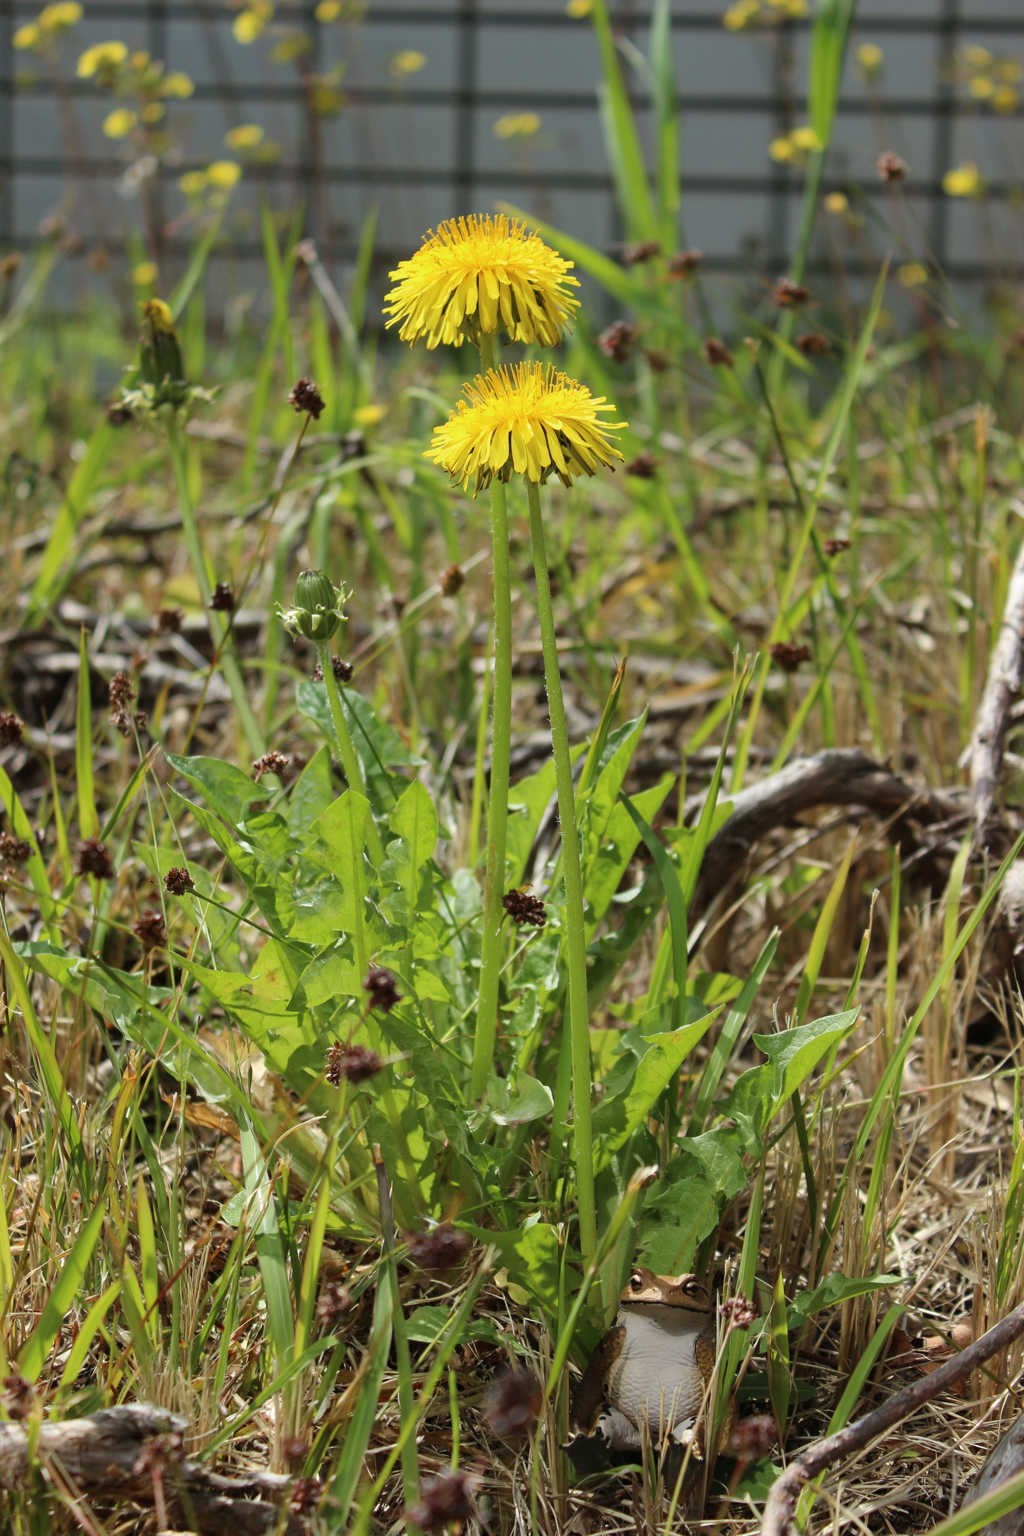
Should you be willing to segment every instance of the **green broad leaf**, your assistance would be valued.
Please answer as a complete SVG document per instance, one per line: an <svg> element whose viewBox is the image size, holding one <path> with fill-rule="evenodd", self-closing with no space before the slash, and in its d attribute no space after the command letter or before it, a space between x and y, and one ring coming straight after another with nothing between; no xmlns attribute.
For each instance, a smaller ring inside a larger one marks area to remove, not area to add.
<svg viewBox="0 0 1024 1536"><path fill-rule="evenodd" d="M361 766L369 793L379 808L389 809L398 801L407 781L388 772L390 768L423 766L424 759L409 750L393 726L379 719L369 702L353 688L341 687L339 691L349 733ZM313 721L330 745L338 746L324 685L304 680L296 685L296 705L300 712Z"/></svg>
<svg viewBox="0 0 1024 1536"><path fill-rule="evenodd" d="M208 834L228 859L272 931L279 937L284 937L293 925L294 909L290 886L278 878L272 866L261 858L251 846L247 846L232 836L218 816L203 806L188 800L172 788L170 793Z"/></svg>
<svg viewBox="0 0 1024 1536"><path fill-rule="evenodd" d="M840 1274L830 1274L812 1290L801 1292L789 1306L789 1328L794 1331L808 1317L829 1307L879 1289L904 1286L905 1280L901 1275L885 1274L867 1277L847 1278Z"/></svg>
<svg viewBox="0 0 1024 1536"><path fill-rule="evenodd" d="M410 1341L435 1345L451 1321L451 1313L448 1308L428 1305L416 1308L407 1319L407 1334ZM468 1340L479 1340L503 1348L509 1343L489 1317L471 1318L460 1336Z"/></svg>
<svg viewBox="0 0 1024 1536"><path fill-rule="evenodd" d="M808 1078L824 1055L853 1029L860 1011L858 1007L771 1035L753 1035L753 1041L769 1058L772 1070L771 1091L774 1114Z"/></svg>
<svg viewBox="0 0 1024 1536"><path fill-rule="evenodd" d="M347 900L338 882L333 877L321 882L296 899L294 905L294 920L287 937L297 942L319 946L330 945L343 933L347 908Z"/></svg>
<svg viewBox="0 0 1024 1536"><path fill-rule="evenodd" d="M630 722L615 733L618 740L606 763L602 766L592 787L587 794L581 816L580 837L581 862L585 881L590 866L607 834L608 824L646 724L647 710L636 720Z"/></svg>
<svg viewBox="0 0 1024 1536"><path fill-rule="evenodd" d="M357 921L364 921L364 904L369 888L369 877L363 853L366 831L370 816L370 805L366 798L357 792L350 789L334 801L313 823L310 829L317 842L306 852L309 858L331 871L339 885L341 900L338 906L343 932L350 934L355 932Z"/></svg>
<svg viewBox="0 0 1024 1536"><path fill-rule="evenodd" d="M561 1230L556 1225L542 1222L537 1215L527 1217L521 1226L509 1231L496 1232L474 1227L466 1228L483 1243L493 1245L498 1251L498 1266L507 1269L509 1278L529 1293L551 1318L558 1318L560 1309L560 1282L563 1263L563 1247ZM566 1264L565 1285L570 1294L578 1289L581 1278L575 1264Z"/></svg>
<svg viewBox="0 0 1024 1536"><path fill-rule="evenodd" d="M525 1073L517 1073L513 1081L490 1075L487 1079L486 1099L490 1118L498 1125L517 1125L544 1118L553 1111L553 1096L549 1087Z"/></svg>
<svg viewBox="0 0 1024 1536"><path fill-rule="evenodd" d="M436 807L424 785L415 779L403 793L392 813L389 822L390 829L405 843L409 867L417 871L434 854L438 837L439 825Z"/></svg>
<svg viewBox="0 0 1024 1536"><path fill-rule="evenodd" d="M329 806L335 795L331 774L330 755L327 746L322 746L313 756L306 765L291 791L288 804L288 824L293 836L304 841L311 825Z"/></svg>
<svg viewBox="0 0 1024 1536"><path fill-rule="evenodd" d="M726 1204L747 1187L746 1142L735 1127L721 1127L696 1137L681 1138L677 1155L671 1159L654 1185L647 1190L640 1225L640 1254L644 1264L663 1274L678 1274L688 1269L700 1243L716 1229Z"/></svg>
<svg viewBox="0 0 1024 1536"><path fill-rule="evenodd" d="M451 996L441 977L434 972L424 967L417 966L413 974L412 983L416 997L421 1001L430 1001L446 1004L451 1001Z"/></svg>
<svg viewBox="0 0 1024 1536"><path fill-rule="evenodd" d="M183 757L167 752L166 758L171 767L189 782L203 797L209 807L235 828L240 827L249 815L252 802L269 799L274 791L268 786L257 783L233 765L222 760L199 756Z"/></svg>
<svg viewBox="0 0 1024 1536"><path fill-rule="evenodd" d="M593 1134L602 1138L596 1157L596 1166L604 1166L611 1154L621 1146L646 1117L682 1062L707 1031L719 1010L701 1016L679 1030L646 1036L648 1048L637 1062L627 1088L600 1103L593 1116Z"/></svg>
<svg viewBox="0 0 1024 1536"><path fill-rule="evenodd" d="M731 1500L743 1502L749 1500L759 1504L765 1501L774 1483L784 1468L773 1462L770 1455L747 1464L739 1481L729 1486Z"/></svg>
<svg viewBox="0 0 1024 1536"><path fill-rule="evenodd" d="M586 872L584 893L588 930L591 934L606 914L640 841L640 832L623 804L615 804L605 825L600 843ZM649 824L660 810L676 779L673 773L664 774L658 784L633 796L632 804Z"/></svg>
<svg viewBox="0 0 1024 1536"><path fill-rule="evenodd" d="M555 766L552 758L536 773L520 780L509 790L509 810L506 839L506 884L515 887L522 882L529 857L543 817L555 794ZM570 754L574 763L583 752L584 746L576 746Z"/></svg>
<svg viewBox="0 0 1024 1536"><path fill-rule="evenodd" d="M330 945L313 958L301 974L289 1005L298 1012L348 997L355 998L361 996L363 979L358 968L350 937L345 937Z"/></svg>

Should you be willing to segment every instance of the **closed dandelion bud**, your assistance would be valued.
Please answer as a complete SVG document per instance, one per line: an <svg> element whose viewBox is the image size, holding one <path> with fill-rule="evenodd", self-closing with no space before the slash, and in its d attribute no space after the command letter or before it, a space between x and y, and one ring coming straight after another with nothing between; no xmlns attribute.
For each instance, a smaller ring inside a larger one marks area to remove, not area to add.
<svg viewBox="0 0 1024 1536"><path fill-rule="evenodd" d="M305 638L318 644L325 644L333 637L343 616L339 610L342 594L333 586L324 571L301 571L296 582L293 607L285 617L288 627Z"/></svg>
<svg viewBox="0 0 1024 1536"><path fill-rule="evenodd" d="M142 305L142 320L140 338L140 371L145 382L157 387L168 381L177 382L183 381L185 377L180 345L169 306L163 300L153 299Z"/></svg>

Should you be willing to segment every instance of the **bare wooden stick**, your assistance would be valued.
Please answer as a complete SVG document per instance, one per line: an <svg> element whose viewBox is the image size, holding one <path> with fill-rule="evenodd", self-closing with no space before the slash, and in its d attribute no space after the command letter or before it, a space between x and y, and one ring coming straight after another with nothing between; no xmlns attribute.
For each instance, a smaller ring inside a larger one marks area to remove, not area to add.
<svg viewBox="0 0 1024 1536"><path fill-rule="evenodd" d="M89 1498L126 1499L148 1504L165 1500L173 1508L179 1508L189 1524L204 1536L266 1536L278 1532L299 1536L304 1528L292 1514L284 1514L278 1503L260 1501L259 1492L268 1490L280 1499L293 1480L285 1476L261 1472L248 1477L229 1479L210 1472L181 1455L178 1446L188 1421L148 1404L132 1404L101 1410L86 1418L44 1423L36 1430L18 1422L0 1423L0 1486L13 1491L29 1487L34 1467L40 1467L53 1485Z"/></svg>
<svg viewBox="0 0 1024 1536"><path fill-rule="evenodd" d="M886 815L904 812L923 823L935 823L963 815L963 807L950 797L914 787L857 749L830 749L796 761L732 797L733 813L708 844L701 870L699 891L712 894L738 869L742 868L757 840L810 808L825 805L861 805Z"/></svg>
<svg viewBox="0 0 1024 1536"><path fill-rule="evenodd" d="M836 1433L814 1443L793 1460L772 1486L765 1508L760 1536L794 1536L797 1500L804 1486L835 1463L848 1458L943 1391L963 1380L982 1363L1001 1352L1024 1333L1024 1308L1024 1304L1010 1313L990 1330L960 1352L952 1356L930 1374L904 1388L879 1407Z"/></svg>
<svg viewBox="0 0 1024 1536"><path fill-rule="evenodd" d="M1021 685L1024 656L1024 545L1021 546L1012 571L998 639L992 653L985 688L980 702L970 743L964 758L970 761L971 807L976 836L982 836L990 817L998 784L1007 719L1010 706Z"/></svg>

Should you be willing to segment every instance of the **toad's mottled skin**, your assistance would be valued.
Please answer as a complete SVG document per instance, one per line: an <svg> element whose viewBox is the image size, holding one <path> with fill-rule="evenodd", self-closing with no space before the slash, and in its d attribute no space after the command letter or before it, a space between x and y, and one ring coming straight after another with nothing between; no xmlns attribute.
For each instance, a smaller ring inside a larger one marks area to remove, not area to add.
<svg viewBox="0 0 1024 1536"><path fill-rule="evenodd" d="M623 1289L615 1324L606 1331L573 1395L570 1418L572 1427L581 1436L596 1438L613 1451L640 1450L645 1432L653 1445L689 1445L695 1458L704 1454L698 1421L706 1388L715 1364L715 1320L711 1295L694 1276L664 1277L638 1266Z"/></svg>

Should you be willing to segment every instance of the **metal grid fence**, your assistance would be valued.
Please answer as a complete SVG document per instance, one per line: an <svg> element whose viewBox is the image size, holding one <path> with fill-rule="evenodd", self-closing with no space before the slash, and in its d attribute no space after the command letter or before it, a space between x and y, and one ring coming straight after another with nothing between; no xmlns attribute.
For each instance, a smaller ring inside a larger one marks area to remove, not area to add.
<svg viewBox="0 0 1024 1536"><path fill-rule="evenodd" d="M249 166L233 208L224 255L241 262L259 252L256 203L263 190L281 208L305 194L308 226L332 261L350 261L366 209L380 207L379 259L389 262L414 248L423 229L445 217L508 200L605 249L621 239L597 111L598 56L589 23L567 15L564 0L519 5L482 0L368 5L362 21L320 26L310 4L279 5L275 22L305 31L308 50L296 69L272 63L273 33L244 49L232 37L233 12L217 0L86 0L86 17L66 41L61 65L13 51L13 31L39 12L28 0L0 0L0 247L31 245L43 216L59 206L66 210L86 254L100 246L115 254L134 215L121 196L131 151L104 138L99 125L111 102L73 72L80 50L115 36L193 77L195 94L172 114L181 140L177 163L161 164L147 193L159 209L162 251L173 252L187 245L188 220L176 181L221 154L225 131L254 122L282 147L278 160ZM899 5L858 12L853 42L878 41L886 53L886 72L878 91L869 89L850 62L845 76L826 184L880 196L873 160L882 147L898 151L911 166L901 211L905 241L962 280L1022 272L1019 214L1024 171L1022 109L997 117L953 83L951 62L971 44L1011 58L1024 54L1024 13L1016 0L902 0ZM801 185L798 171L767 158L767 142L803 120L807 23L791 23L737 36L722 30L722 6L674 0L672 22L682 126L681 185L686 240L701 247L711 269L784 268ZM968 159L980 164L989 185L983 211L943 195L942 180L951 167ZM311 121L308 80L344 62L343 108L336 118ZM531 139L501 141L492 133L496 115L534 111L542 125ZM624 38L643 49L649 17L643 6L624 4L613 17ZM420 74L401 80L388 73L388 59L413 48L426 59ZM642 129L650 116L642 76L632 69L628 77Z"/></svg>

